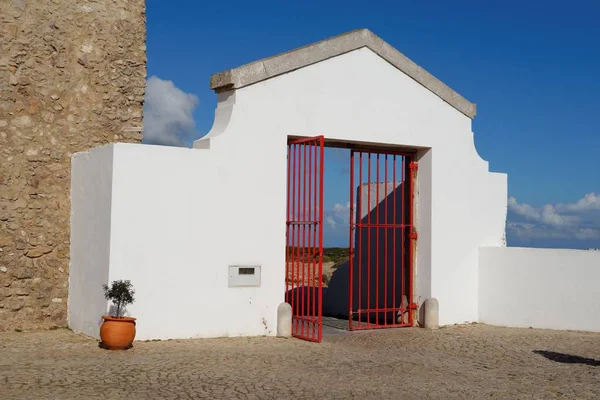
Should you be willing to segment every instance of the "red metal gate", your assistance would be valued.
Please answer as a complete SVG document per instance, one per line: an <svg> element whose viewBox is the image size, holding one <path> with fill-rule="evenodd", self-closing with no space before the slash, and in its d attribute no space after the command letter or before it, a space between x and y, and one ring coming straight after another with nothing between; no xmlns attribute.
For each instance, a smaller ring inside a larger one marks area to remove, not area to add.
<svg viewBox="0 0 600 400"><path fill-rule="evenodd" d="M349 328L353 330L408 326L413 326L413 310L417 308L413 301L413 243L416 238L413 225L413 192L414 176L417 166L412 154L397 152L383 152L364 150L352 150L350 161L350 254L349 277Z"/></svg>
<svg viewBox="0 0 600 400"><path fill-rule="evenodd" d="M286 302L292 306L292 333L295 337L319 343L322 339L322 295L323 227L323 183L324 161L324 136L318 137L293 140L288 141L287 213L286 254Z"/></svg>

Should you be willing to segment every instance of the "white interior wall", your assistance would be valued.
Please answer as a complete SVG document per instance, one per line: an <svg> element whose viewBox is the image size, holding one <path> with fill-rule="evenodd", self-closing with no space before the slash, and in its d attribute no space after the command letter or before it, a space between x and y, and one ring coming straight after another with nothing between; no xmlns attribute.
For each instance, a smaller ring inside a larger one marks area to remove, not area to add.
<svg viewBox="0 0 600 400"><path fill-rule="evenodd" d="M73 331L99 338L99 328L101 317L107 311L107 302L104 298L102 285L107 283L109 272L111 213L111 202L113 182L113 148L108 146L72 155L71 192L71 242L68 307L68 325Z"/></svg>
<svg viewBox="0 0 600 400"><path fill-rule="evenodd" d="M600 331L600 304L598 300L600 276L600 252L579 250L516 248L484 248L480 248L479 299L479 321L486 324L527 328L545 328L550 329Z"/></svg>

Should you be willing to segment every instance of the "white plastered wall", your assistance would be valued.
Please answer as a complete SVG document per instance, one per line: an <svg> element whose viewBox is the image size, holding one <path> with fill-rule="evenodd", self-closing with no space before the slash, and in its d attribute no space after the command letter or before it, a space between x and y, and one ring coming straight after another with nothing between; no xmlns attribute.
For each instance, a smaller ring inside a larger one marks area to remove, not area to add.
<svg viewBox="0 0 600 400"><path fill-rule="evenodd" d="M570 330L600 331L600 304L598 300L600 276L600 252L579 250L516 248L480 248L479 305L480 322L495 325L528 328L538 328Z"/></svg>
<svg viewBox="0 0 600 400"><path fill-rule="evenodd" d="M109 207L110 221L110 255L108 280L130 279L136 288L136 301L128 311L138 319L138 339L201 337L276 334L276 308L284 298L287 137L324 135L327 140L418 148L419 163L416 220L418 232L416 299L419 303L430 296L439 298L441 324L478 320L478 247L503 245L506 210L506 175L489 173L487 162L481 160L474 149L471 120L372 52L364 48L232 92L220 94L213 130L190 149L121 144L107 146L114 150L112 193ZM228 288L228 265L261 265L261 288ZM80 209L75 218L85 219L91 209Z"/></svg>
<svg viewBox="0 0 600 400"><path fill-rule="evenodd" d="M478 246L503 246L506 214L507 178L505 174L489 173L487 162L480 158L475 149L470 119L365 47L335 58L228 93L220 94L215 126L207 136L195 142L195 146L235 159L239 165L249 165L255 161L257 152L270 158L279 175L269 180L278 199L269 217L275 227L285 219L285 146L287 135L306 136L324 135L327 140L420 148L418 155L419 160L417 225L419 233L417 256L416 302L431 296L438 298L440 305L440 324L478 320ZM245 176L250 184L264 177Z"/></svg>

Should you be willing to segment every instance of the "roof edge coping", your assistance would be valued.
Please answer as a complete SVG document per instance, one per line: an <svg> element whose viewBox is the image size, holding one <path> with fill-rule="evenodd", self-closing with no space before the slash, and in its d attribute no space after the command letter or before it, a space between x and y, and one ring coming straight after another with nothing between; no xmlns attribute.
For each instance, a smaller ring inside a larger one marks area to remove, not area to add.
<svg viewBox="0 0 600 400"><path fill-rule="evenodd" d="M231 69L211 75L210 80L210 88L216 92L234 90L290 72L364 47L368 48L392 65L413 79L472 120L476 114L476 105L470 102L368 29L358 29L295 49L256 61Z"/></svg>

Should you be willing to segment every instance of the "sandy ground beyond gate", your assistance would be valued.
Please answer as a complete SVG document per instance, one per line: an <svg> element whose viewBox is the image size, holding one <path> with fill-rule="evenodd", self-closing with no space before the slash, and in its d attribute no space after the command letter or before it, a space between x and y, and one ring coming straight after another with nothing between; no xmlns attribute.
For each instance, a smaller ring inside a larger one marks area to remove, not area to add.
<svg viewBox="0 0 600 400"><path fill-rule="evenodd" d="M136 342L134 348L123 352L110 352L99 348L96 341L65 330L31 333L0 333L0 399L188 399L192 398L221 399L316 399L375 398L386 399L447 398L505 399L600 398L600 334L527 329L512 329L471 325L445 328L433 331L408 328L326 335L323 344L313 344L294 339L261 338L237 338Z"/></svg>

